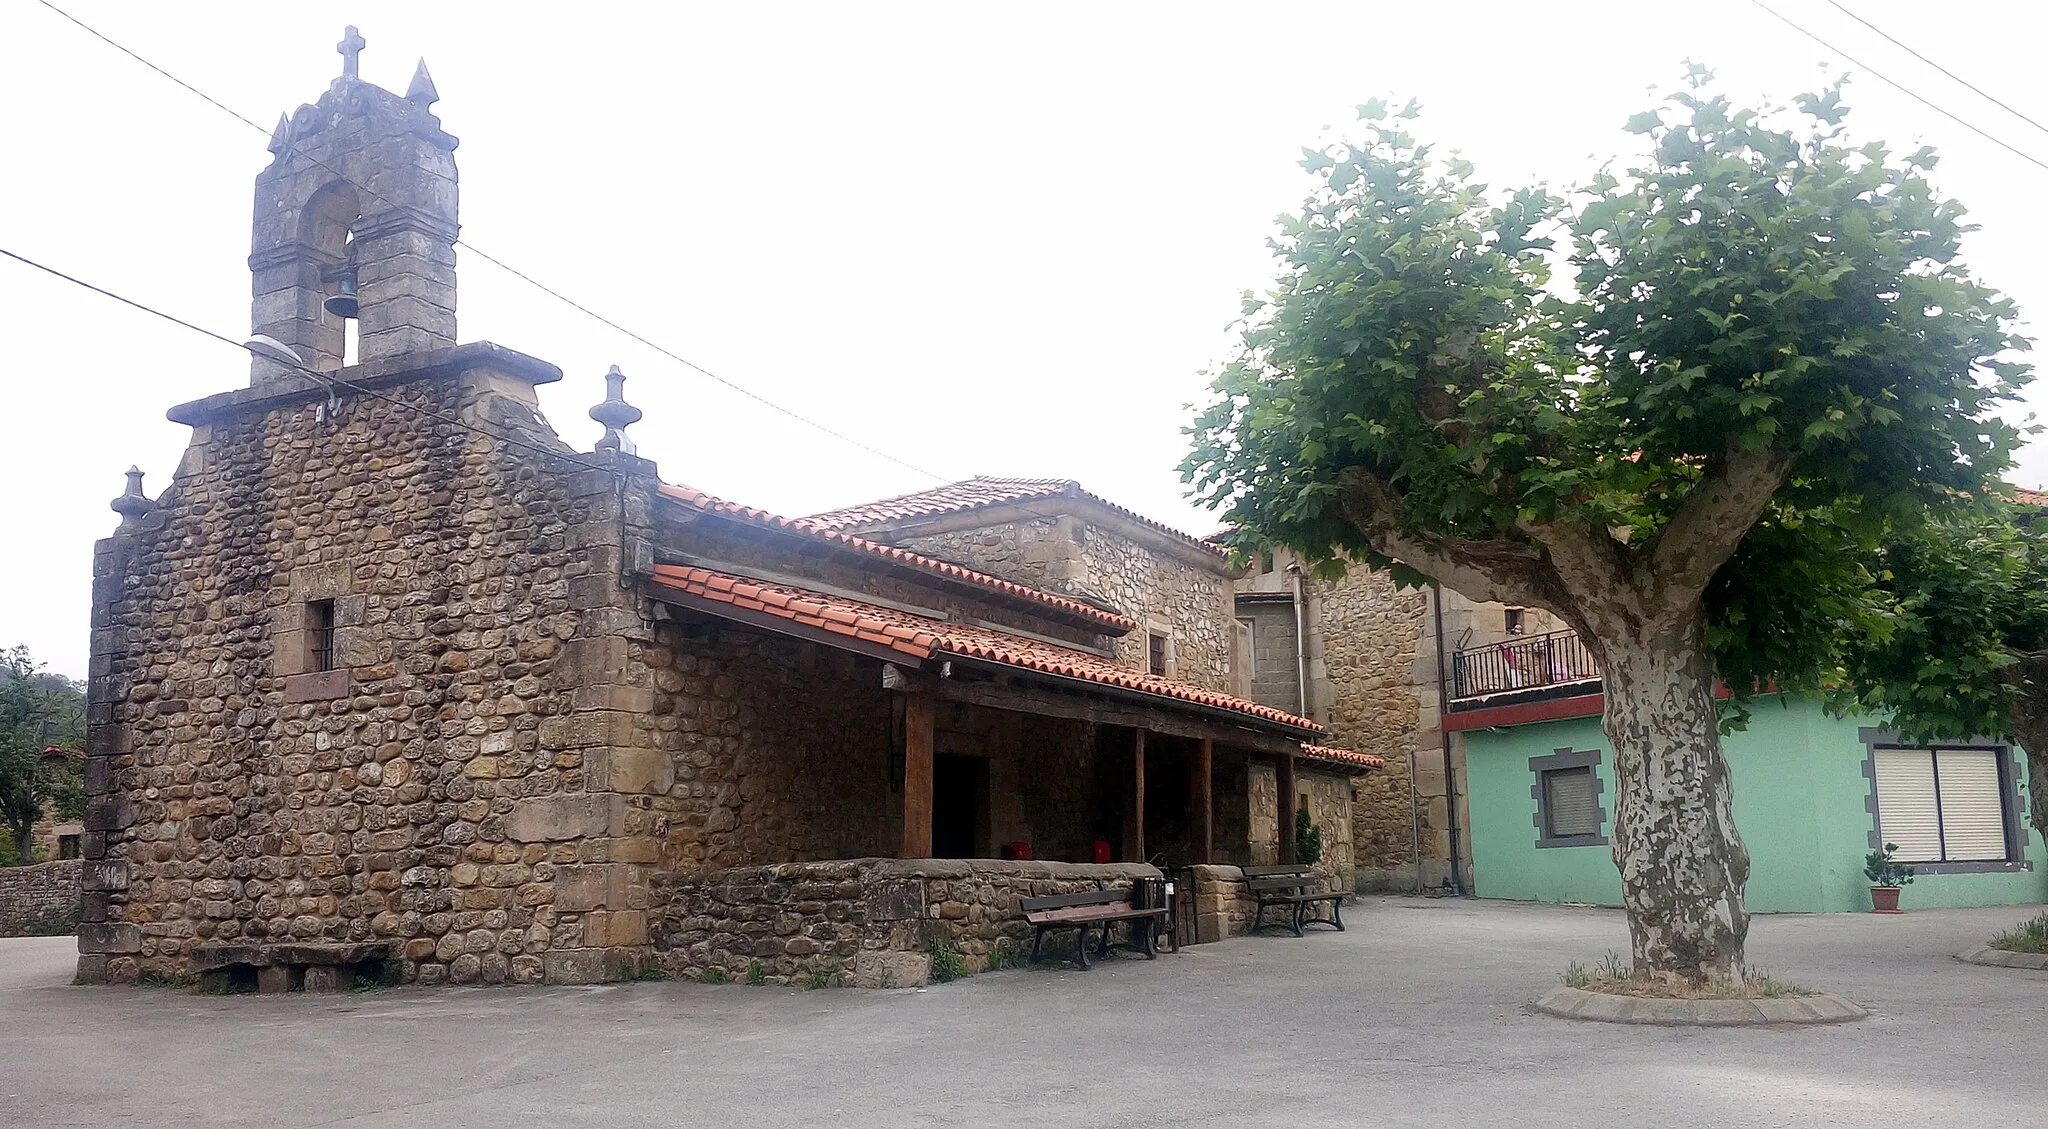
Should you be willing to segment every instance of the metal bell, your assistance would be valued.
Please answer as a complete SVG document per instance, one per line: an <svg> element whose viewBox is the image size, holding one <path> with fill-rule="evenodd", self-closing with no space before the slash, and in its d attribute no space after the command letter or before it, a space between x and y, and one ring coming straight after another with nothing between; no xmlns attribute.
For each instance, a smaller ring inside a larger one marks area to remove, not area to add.
<svg viewBox="0 0 2048 1129"><path fill-rule="evenodd" d="M323 303L323 308L329 313L344 319L358 318L359 310L357 275L355 267L350 266L338 277L339 291L336 295L326 298Z"/></svg>

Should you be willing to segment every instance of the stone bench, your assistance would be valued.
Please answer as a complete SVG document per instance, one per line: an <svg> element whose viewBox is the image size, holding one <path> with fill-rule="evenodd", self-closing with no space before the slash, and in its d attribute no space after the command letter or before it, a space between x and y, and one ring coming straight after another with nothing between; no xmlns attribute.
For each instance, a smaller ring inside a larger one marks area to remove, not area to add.
<svg viewBox="0 0 2048 1129"><path fill-rule="evenodd" d="M391 954L391 945L383 942L321 942L241 943L206 942L193 955L193 969L199 974L203 991L245 991L251 984L262 995L295 991L336 992L347 990L359 976L378 976Z"/></svg>

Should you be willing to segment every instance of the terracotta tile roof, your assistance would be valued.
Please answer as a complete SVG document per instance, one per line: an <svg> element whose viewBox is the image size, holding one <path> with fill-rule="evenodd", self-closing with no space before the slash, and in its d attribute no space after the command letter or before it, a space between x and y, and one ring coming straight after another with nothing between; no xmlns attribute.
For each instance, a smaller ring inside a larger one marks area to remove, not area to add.
<svg viewBox="0 0 2048 1129"><path fill-rule="evenodd" d="M2048 507L2048 492L2022 488L2013 488L2013 500L2019 504L2038 507Z"/></svg>
<svg viewBox="0 0 2048 1129"><path fill-rule="evenodd" d="M814 515L806 519L832 529L867 529L981 509L1063 497L1090 501L1134 522L1222 556L1228 552L1208 541L1188 534L1113 503L1082 488L1077 481L1060 479L1004 478L981 476L925 490Z"/></svg>
<svg viewBox="0 0 2048 1129"><path fill-rule="evenodd" d="M1383 768L1385 764L1383 757L1340 748L1304 743L1301 748L1303 756L1310 759L1335 763L1348 768L1365 769Z"/></svg>
<svg viewBox="0 0 2048 1129"><path fill-rule="evenodd" d="M1091 682L1247 716L1300 730L1320 732L1318 723L1264 705L1118 665L1101 656L980 626L948 622L801 588L696 567L663 565L655 567L654 583L682 593L862 641L923 661L949 655Z"/></svg>
<svg viewBox="0 0 2048 1129"><path fill-rule="evenodd" d="M824 527L810 519L794 519L722 499L689 486L663 484L660 494L699 510L761 527L799 535L935 576L989 590L1009 598L1035 604L1104 627L1119 635L1137 629L1135 621L1085 602L1049 593L932 557Z"/></svg>

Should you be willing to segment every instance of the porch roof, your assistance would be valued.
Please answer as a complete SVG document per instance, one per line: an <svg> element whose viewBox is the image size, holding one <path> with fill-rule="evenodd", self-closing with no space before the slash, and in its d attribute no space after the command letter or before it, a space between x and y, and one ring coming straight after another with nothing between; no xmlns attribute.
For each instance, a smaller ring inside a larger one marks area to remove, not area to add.
<svg viewBox="0 0 2048 1129"><path fill-rule="evenodd" d="M1304 743L1302 747L1302 756L1307 760L1324 762L1341 768L1355 770L1362 774L1366 770L1382 768L1385 764L1384 758L1371 754L1335 747Z"/></svg>
<svg viewBox="0 0 2048 1129"><path fill-rule="evenodd" d="M835 638L826 640L912 666L933 659L957 658L1084 682L1234 715L1291 730L1297 735L1322 733L1318 723L1263 704L1123 666L1096 654L979 625L950 622L801 587L692 566L659 565L652 576L658 596L671 595L712 614L726 614L764 626L780 624Z"/></svg>

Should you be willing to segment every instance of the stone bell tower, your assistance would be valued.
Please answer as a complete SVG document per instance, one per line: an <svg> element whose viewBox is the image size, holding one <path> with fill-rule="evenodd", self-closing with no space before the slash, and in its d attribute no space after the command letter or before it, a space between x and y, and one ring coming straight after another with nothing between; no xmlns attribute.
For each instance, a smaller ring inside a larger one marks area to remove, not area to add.
<svg viewBox="0 0 2048 1129"><path fill-rule="evenodd" d="M342 73L318 100L281 119L269 144L274 160L256 179L252 254L254 332L289 346L310 368L327 372L344 366L347 316L359 318L356 362L451 346L455 341L456 280L453 246L458 234L456 138L444 131L430 107L439 98L422 59L403 98L361 80L357 66L365 41L349 26L341 43ZM290 369L258 355L252 366L252 385L266 384Z"/></svg>

